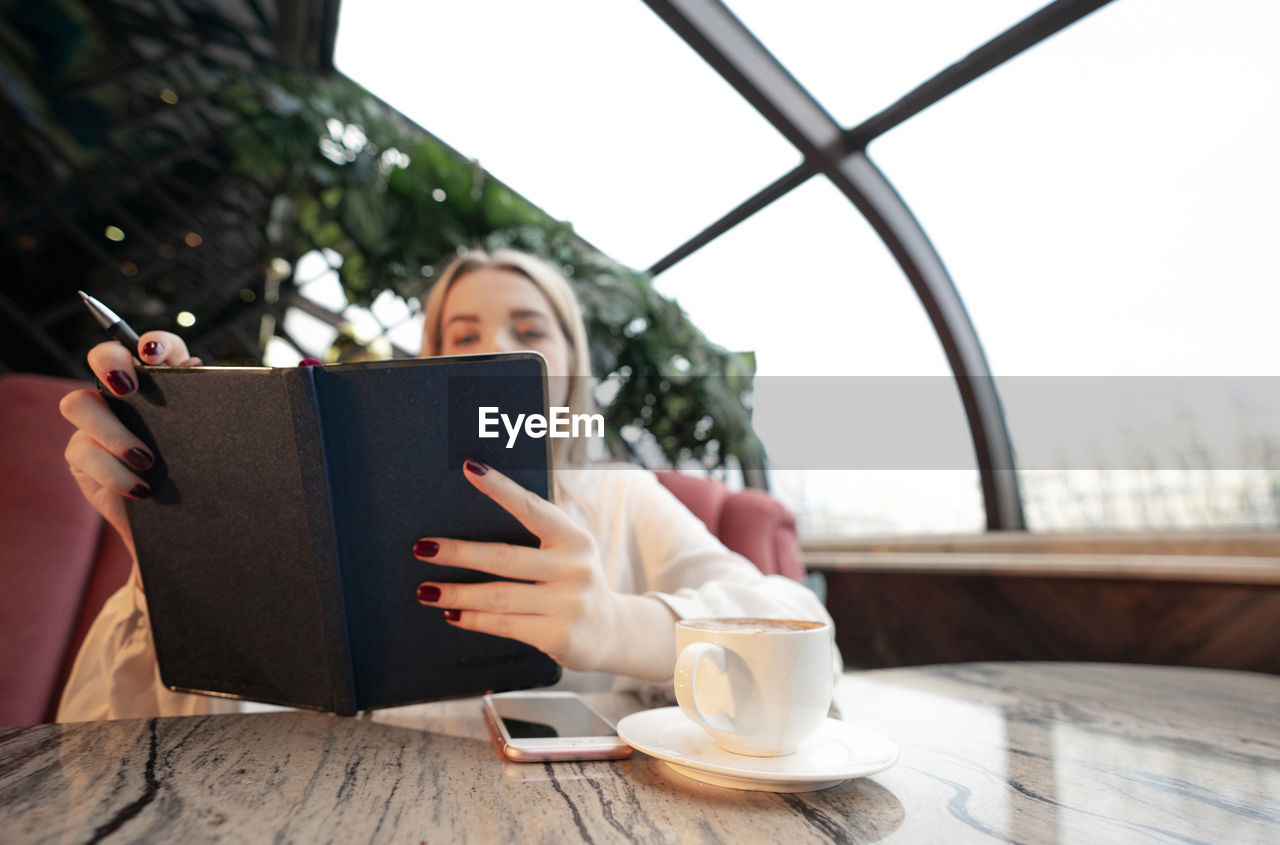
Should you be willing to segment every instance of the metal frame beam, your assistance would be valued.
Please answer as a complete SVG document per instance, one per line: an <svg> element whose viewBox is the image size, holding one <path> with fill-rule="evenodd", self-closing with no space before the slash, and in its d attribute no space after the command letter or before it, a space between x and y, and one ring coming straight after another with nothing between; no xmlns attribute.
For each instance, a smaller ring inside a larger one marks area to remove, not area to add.
<svg viewBox="0 0 1280 845"><path fill-rule="evenodd" d="M651 266L647 272L651 275L659 274L760 210L804 183L815 174L807 163L803 163L748 199Z"/></svg>
<svg viewBox="0 0 1280 845"><path fill-rule="evenodd" d="M653 272L660 272L816 173L824 173L867 219L899 263L920 300L938 336L956 380L971 432L983 490L988 530L1025 529L1010 437L988 362L972 322L940 256L902 198L864 152L868 141L1015 55L1099 7L1108 0L1060 0L1048 6L925 83L870 120L846 132L722 3L715 0L645 0L646 4L804 154L804 163L656 264Z"/></svg>
<svg viewBox="0 0 1280 845"><path fill-rule="evenodd" d="M850 151L864 149L873 140L972 81L1107 4L1112 0L1056 0L976 49L964 58L952 64L921 84L888 107L845 133L845 148Z"/></svg>

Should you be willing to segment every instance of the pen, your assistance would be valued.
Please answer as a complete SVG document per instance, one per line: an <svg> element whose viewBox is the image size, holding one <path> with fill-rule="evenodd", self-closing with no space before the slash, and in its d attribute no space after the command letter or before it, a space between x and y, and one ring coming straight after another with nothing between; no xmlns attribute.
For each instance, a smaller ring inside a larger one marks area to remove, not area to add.
<svg viewBox="0 0 1280 845"><path fill-rule="evenodd" d="M137 354L140 337L126 322L98 300L82 291L78 291L87 307L107 333L124 345L133 354Z"/></svg>

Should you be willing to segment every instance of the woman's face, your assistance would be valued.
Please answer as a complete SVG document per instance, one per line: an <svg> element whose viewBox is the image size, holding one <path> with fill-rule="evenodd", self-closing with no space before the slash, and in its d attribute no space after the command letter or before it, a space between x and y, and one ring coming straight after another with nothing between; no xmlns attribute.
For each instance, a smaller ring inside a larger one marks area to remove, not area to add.
<svg viewBox="0 0 1280 845"><path fill-rule="evenodd" d="M441 323L441 354L446 355L506 352L533 350L544 355L554 391L565 395L551 397L552 401L561 405L567 405L570 381L567 377L573 375L573 354L549 301L533 282L521 274L503 268L483 267L468 273L454 281L444 302Z"/></svg>

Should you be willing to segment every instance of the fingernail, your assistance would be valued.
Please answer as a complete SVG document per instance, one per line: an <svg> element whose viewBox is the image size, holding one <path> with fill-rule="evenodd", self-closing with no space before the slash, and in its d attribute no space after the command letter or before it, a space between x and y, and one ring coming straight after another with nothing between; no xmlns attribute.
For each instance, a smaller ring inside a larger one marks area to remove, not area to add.
<svg viewBox="0 0 1280 845"><path fill-rule="evenodd" d="M301 360L298 365L300 367L323 366L323 362L316 358L312 357L306 357Z"/></svg>
<svg viewBox="0 0 1280 845"><path fill-rule="evenodd" d="M477 460L472 458L467 458L463 464L466 470L476 475L484 475L489 471L489 467Z"/></svg>
<svg viewBox="0 0 1280 845"><path fill-rule="evenodd" d="M109 388L118 396L123 396L135 391L135 384L125 371L113 370L106 373L106 381Z"/></svg>
<svg viewBox="0 0 1280 845"><path fill-rule="evenodd" d="M147 499L151 494L151 489L144 484L137 484L130 490L128 495L132 498L137 499Z"/></svg>
<svg viewBox="0 0 1280 845"><path fill-rule="evenodd" d="M420 602L434 603L440 599L441 593L441 589L433 585L424 584L417 587L417 597Z"/></svg>
<svg viewBox="0 0 1280 845"><path fill-rule="evenodd" d="M130 448L125 454L124 457L125 462L132 468L136 470L145 470L151 467L154 463L154 458L150 453L143 449L138 447Z"/></svg>
<svg viewBox="0 0 1280 845"><path fill-rule="evenodd" d="M457 621L460 619L461 611L457 609L447 609L442 612L443 618L447 621Z"/></svg>
<svg viewBox="0 0 1280 845"><path fill-rule="evenodd" d="M142 352L143 356L150 358L161 357L164 352L164 348L163 344L157 341L150 341L143 345Z"/></svg>
<svg viewBox="0 0 1280 845"><path fill-rule="evenodd" d="M439 543L432 540L420 540L415 543L414 550L414 555L418 557L425 558L434 557L439 551Z"/></svg>

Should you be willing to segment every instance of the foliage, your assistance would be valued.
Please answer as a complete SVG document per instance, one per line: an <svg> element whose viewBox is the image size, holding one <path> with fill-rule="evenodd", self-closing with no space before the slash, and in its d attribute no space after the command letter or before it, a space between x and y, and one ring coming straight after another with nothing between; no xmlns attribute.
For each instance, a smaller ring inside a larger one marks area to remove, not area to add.
<svg viewBox="0 0 1280 845"><path fill-rule="evenodd" d="M314 248L331 248L343 256L339 275L350 301L366 305L387 288L406 298L421 296L430 279L462 246L513 247L539 254L562 267L583 303L610 450L636 459L635 446L647 433L671 465L696 461L710 469L720 468L731 454L748 466L760 466L764 454L750 426L749 399L754 368L753 355L730 353L708 341L675 303L657 294L647 275L624 267L581 242L568 223L555 220L349 80L282 74L269 78L245 76L227 81L218 98L244 118L227 139L240 170L271 191L274 200L266 234L271 256L295 258Z"/></svg>

